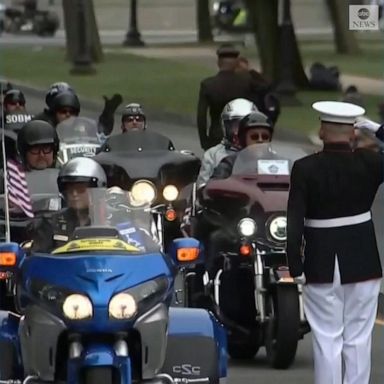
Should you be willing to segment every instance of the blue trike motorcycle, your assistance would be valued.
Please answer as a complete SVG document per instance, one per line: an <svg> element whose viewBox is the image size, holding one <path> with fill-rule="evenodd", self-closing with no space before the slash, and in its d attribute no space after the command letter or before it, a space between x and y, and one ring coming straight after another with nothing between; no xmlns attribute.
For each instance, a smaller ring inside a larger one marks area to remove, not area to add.
<svg viewBox="0 0 384 384"><path fill-rule="evenodd" d="M174 240L168 254L163 251L154 215L159 215L161 211L133 198L133 194L114 190L112 196L108 190L93 190L90 195L89 226L76 228L71 237L49 253L40 253L33 244L4 243L0 245L0 271L14 281L17 313L0 312L0 383L57 382L93 384L132 383L218 383L226 377L226 341L224 329L209 312L201 309L170 308L177 266L200 262L200 243L192 238Z"/></svg>

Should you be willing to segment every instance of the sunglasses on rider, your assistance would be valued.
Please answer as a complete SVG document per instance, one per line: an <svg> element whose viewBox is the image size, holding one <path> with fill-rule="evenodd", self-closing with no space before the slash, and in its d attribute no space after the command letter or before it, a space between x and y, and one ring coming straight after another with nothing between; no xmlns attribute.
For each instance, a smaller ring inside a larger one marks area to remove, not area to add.
<svg viewBox="0 0 384 384"><path fill-rule="evenodd" d="M268 133L264 133L265 132L261 133L253 133L250 135L250 139L253 141L269 141L271 139L271 135Z"/></svg>
<svg viewBox="0 0 384 384"><path fill-rule="evenodd" d="M65 115L76 115L76 111L74 109L70 108L62 108L58 110L57 109L57 113Z"/></svg>
<svg viewBox="0 0 384 384"><path fill-rule="evenodd" d="M25 102L17 101L9 101L5 104L11 106L17 106L17 105L21 106L25 106Z"/></svg>
<svg viewBox="0 0 384 384"><path fill-rule="evenodd" d="M51 145L35 145L37 146L32 146L28 148L28 152L34 155L38 155L41 153L45 154L49 154L53 152L53 146Z"/></svg>
<svg viewBox="0 0 384 384"><path fill-rule="evenodd" d="M144 122L144 116L136 115L138 116L129 116L125 118L126 123L127 122L131 122L135 121L140 122Z"/></svg>

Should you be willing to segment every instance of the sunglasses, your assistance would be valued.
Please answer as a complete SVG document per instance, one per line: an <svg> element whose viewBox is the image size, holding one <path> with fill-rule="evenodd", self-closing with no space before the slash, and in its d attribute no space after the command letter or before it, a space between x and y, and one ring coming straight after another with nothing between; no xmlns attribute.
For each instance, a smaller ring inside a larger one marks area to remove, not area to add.
<svg viewBox="0 0 384 384"><path fill-rule="evenodd" d="M57 113L65 115L75 115L76 113L77 112L73 109L69 108L62 108L57 111Z"/></svg>
<svg viewBox="0 0 384 384"><path fill-rule="evenodd" d="M42 146L33 146L28 149L28 152L34 155L38 155L41 153L45 154L49 154L53 152L53 147L50 145L46 145Z"/></svg>
<svg viewBox="0 0 384 384"><path fill-rule="evenodd" d="M126 117L125 121L130 122L136 121L139 122L144 122L144 120L145 120L143 116L130 116Z"/></svg>
<svg viewBox="0 0 384 384"><path fill-rule="evenodd" d="M271 135L270 135L267 133L254 133L250 135L250 139L254 141L269 141L271 139Z"/></svg>
<svg viewBox="0 0 384 384"><path fill-rule="evenodd" d="M20 106L25 106L25 102L17 101L10 101L6 103L6 105L15 106L19 105Z"/></svg>

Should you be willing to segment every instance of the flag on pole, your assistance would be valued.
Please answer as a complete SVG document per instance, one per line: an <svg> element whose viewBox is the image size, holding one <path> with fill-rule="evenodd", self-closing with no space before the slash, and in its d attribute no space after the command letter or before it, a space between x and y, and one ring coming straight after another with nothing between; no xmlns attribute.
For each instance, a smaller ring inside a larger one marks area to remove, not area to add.
<svg viewBox="0 0 384 384"><path fill-rule="evenodd" d="M8 198L11 203L19 207L27 216L32 218L34 217L31 199L29 194L27 181L25 173L17 162L11 159L7 159L7 170L8 192Z"/></svg>

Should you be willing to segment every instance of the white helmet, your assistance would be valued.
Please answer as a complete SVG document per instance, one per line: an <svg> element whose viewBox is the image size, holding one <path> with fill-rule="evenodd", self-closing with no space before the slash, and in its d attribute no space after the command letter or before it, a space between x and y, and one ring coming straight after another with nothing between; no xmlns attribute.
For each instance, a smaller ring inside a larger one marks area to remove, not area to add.
<svg viewBox="0 0 384 384"><path fill-rule="evenodd" d="M238 98L233 100L226 104L222 112L221 116L221 120L224 138L227 144L234 144L237 137L238 124L242 118L253 112L258 112L258 109L254 103L246 99L242 98Z"/></svg>

